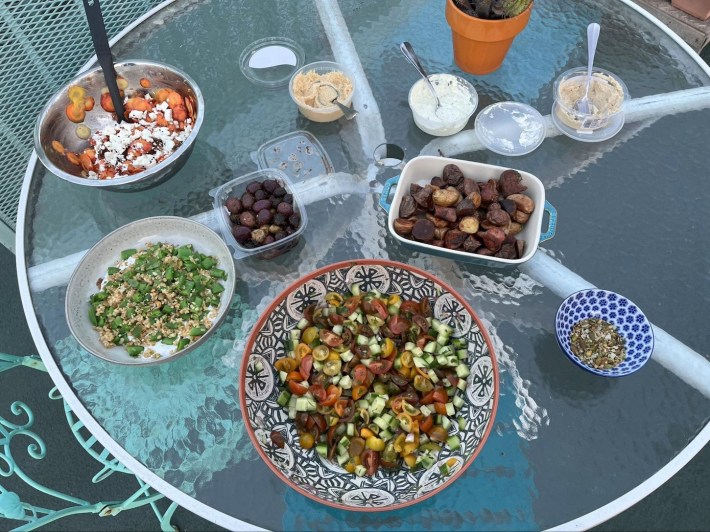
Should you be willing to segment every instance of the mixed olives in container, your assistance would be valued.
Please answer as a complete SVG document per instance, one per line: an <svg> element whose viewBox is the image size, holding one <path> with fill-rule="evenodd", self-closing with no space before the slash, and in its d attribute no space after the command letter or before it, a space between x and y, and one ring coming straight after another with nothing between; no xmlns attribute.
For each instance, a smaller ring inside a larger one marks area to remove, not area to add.
<svg viewBox="0 0 710 532"><path fill-rule="evenodd" d="M220 213L223 237L234 250L234 258L242 258L253 255L268 259L274 258L291 249L297 244L299 235L304 231L307 220L302 204L295 195L292 184L285 174L275 169L265 169L245 175L227 183L213 192L215 207Z"/></svg>

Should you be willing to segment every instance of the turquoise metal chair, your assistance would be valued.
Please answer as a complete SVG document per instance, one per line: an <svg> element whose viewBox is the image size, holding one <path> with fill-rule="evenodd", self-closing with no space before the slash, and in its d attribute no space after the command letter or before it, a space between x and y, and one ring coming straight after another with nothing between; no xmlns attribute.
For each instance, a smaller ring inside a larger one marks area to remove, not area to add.
<svg viewBox="0 0 710 532"><path fill-rule="evenodd" d="M136 477L139 488L123 501L100 501L92 502L63 493L35 481L27 475L11 452L11 442L16 438L26 444L27 455L34 460L45 459L47 449L43 440L33 429L35 419L32 411L24 402L16 401L10 405L10 412L16 419L12 421L0 415L0 477L9 477L15 476L31 488L57 499L58 508L44 508L25 501L31 494L23 491L21 495L5 488L0 478L0 529L4 527L3 522L24 522L12 530L20 531L33 530L64 517L81 514L96 514L102 517L114 516L123 511L150 505L158 520L163 531L170 532L177 530L170 522L178 504L172 503L163 513L156 503L164 497ZM103 466L92 479L92 483L99 483L115 473L134 475L97 442L63 400L65 413L70 429L82 448ZM23 366L42 371L46 370L40 358L34 355L21 357L0 353L0 373L16 367ZM63 399L54 387L49 393L49 398L53 400Z"/></svg>

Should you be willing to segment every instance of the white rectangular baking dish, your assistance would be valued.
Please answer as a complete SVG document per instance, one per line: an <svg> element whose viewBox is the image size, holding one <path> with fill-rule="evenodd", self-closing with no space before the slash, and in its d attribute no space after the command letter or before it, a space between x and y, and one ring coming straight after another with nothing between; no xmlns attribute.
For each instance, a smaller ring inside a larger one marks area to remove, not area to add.
<svg viewBox="0 0 710 532"><path fill-rule="evenodd" d="M479 182L499 178L502 172L509 168L475 162L435 156L420 156L412 159L405 165L400 176L389 179L384 186L379 204L388 212L388 228L391 235L403 245L415 250L464 262L499 267L518 265L530 260L537 250L538 244L553 237L556 229L556 211L545 199L545 191L542 182L534 175L518 169L522 177L522 184L528 187L525 193L535 202L535 208L524 228L516 237L526 242L523 257L516 259L508 259L465 252L460 250L452 250L404 238L396 233L393 226L394 220L398 218L399 209L403 195L409 194L410 184L415 183L422 186L429 183L434 176L441 176L444 167L448 164L456 164L462 171L465 177L472 178ZM549 217L548 228L544 234L541 231L544 211L548 211ZM388 203L389 191L396 186L392 202Z"/></svg>

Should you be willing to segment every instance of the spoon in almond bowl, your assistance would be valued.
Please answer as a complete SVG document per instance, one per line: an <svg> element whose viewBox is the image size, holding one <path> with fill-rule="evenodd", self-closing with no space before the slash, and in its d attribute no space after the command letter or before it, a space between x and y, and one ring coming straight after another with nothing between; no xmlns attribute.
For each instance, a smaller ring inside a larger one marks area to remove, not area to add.
<svg viewBox="0 0 710 532"><path fill-rule="evenodd" d="M358 115L358 111L347 106L338 101L340 95L337 89L332 85L328 83L323 83L318 87L317 94L318 101L323 105L328 103L336 105L343 113L346 119L350 120Z"/></svg>

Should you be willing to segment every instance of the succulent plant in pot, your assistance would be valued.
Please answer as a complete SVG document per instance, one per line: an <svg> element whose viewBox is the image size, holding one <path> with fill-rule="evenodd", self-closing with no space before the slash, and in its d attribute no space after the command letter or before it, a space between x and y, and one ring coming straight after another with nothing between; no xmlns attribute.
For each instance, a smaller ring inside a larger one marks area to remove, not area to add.
<svg viewBox="0 0 710 532"><path fill-rule="evenodd" d="M455 62L463 71L481 75L491 73L500 67L514 39L527 25L533 5L533 0L447 0L446 11L446 19L451 28Z"/></svg>

